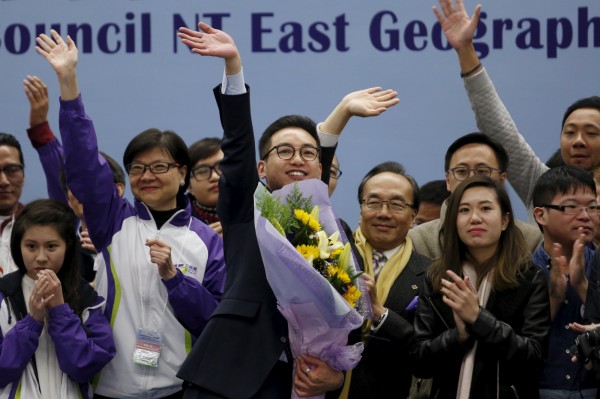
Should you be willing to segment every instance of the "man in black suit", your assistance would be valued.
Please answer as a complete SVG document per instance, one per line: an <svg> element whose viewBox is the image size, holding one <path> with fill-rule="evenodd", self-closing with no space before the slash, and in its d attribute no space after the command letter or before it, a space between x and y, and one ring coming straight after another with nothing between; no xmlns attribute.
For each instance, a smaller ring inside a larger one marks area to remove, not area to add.
<svg viewBox="0 0 600 399"><path fill-rule="evenodd" d="M200 22L198 32L185 28L180 29L179 38L196 53L219 57L225 60L225 83L214 90L224 131L222 146L224 157L220 164L222 173L219 183L218 213L223 227L224 249L228 272L225 290L221 302L177 375L185 381L185 398L262 398L267 399L290 398L292 389L304 396L315 396L340 389L345 375L331 368L327 363L315 357L304 355L296 360L292 358L288 342L287 322L277 309L276 299L267 281L255 231L253 209L253 195L260 179L265 179L268 190L275 190L294 182L312 178L321 178L322 170L329 171L339 133L351 115L369 116L381 113L388 107L397 103L396 92L375 90L382 95L373 96L371 90L357 92L333 112L336 116L327 123L330 143L321 153L321 142L314 123L309 118L293 115L280 118L270 125L261 136L259 144L260 160L256 166L249 94L244 83L240 57L234 42L227 34ZM296 362L296 373L291 362Z"/></svg>
<svg viewBox="0 0 600 399"><path fill-rule="evenodd" d="M408 398L412 375L408 354L413 338L413 322L418 297L430 260L414 251L411 240L407 235L418 212L420 200L419 187L413 178L405 173L404 168L398 162L384 162L370 170L359 185L358 196L361 211L360 226L354 233L357 248L363 257L365 268L365 278L370 295L373 319L363 325L363 339L365 346L361 360L346 380L343 398L355 399Z"/></svg>

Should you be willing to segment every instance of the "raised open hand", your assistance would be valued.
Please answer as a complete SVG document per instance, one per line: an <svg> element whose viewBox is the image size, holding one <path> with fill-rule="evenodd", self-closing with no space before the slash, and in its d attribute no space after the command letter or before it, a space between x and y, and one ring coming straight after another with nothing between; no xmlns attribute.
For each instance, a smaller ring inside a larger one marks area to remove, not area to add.
<svg viewBox="0 0 600 399"><path fill-rule="evenodd" d="M57 32L51 29L51 38L45 34L40 34L36 39L36 51L43 56L51 65L60 78L66 74L75 74L78 60L78 51L73 40L68 35L65 42Z"/></svg>
<svg viewBox="0 0 600 399"><path fill-rule="evenodd" d="M479 19L481 10L481 5L477 5L471 19L465 10L464 5L462 0L456 0L456 7L453 5L452 0L439 0L441 12L434 5L433 11L439 22L450 45L456 50L458 50L466 46L471 46Z"/></svg>
<svg viewBox="0 0 600 399"><path fill-rule="evenodd" d="M391 89L383 90L379 87L374 87L353 92L346 95L343 100L349 113L354 116L358 116L367 117L376 116L384 112L389 108L399 103L400 100L397 97L397 92Z"/></svg>
<svg viewBox="0 0 600 399"><path fill-rule="evenodd" d="M25 92L30 104L30 127L33 127L47 121L47 116L49 107L48 92L46 84L36 76L30 76L28 75L24 81Z"/></svg>
<svg viewBox="0 0 600 399"><path fill-rule="evenodd" d="M201 22L197 25L200 31L194 31L188 28L180 26L178 36L184 44L191 48L192 52L205 56L211 56L226 59L234 58L239 56L238 50L232 37L220 30L213 28L205 23Z"/></svg>

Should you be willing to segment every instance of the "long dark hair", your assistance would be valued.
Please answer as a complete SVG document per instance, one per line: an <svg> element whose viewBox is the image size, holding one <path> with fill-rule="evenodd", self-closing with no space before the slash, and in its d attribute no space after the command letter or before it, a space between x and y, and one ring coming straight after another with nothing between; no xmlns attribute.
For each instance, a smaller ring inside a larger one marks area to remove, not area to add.
<svg viewBox="0 0 600 399"><path fill-rule="evenodd" d="M457 217L461 200L466 190L475 187L485 187L493 190L500 205L502 216L508 216L509 221L507 227L501 234L496 253L485 265L480 265L484 271L478 278L480 279L494 266L493 289L499 291L517 286L518 276L530 259L530 254L524 237L515 223L509 195L500 183L488 177L482 176L472 176L459 184L449 198L441 234L441 240L442 247L441 256L433 262L428 271L435 290L441 289L441 279L446 277L446 271L451 270L457 274L462 275L462 263L467 259L474 261L469 256L467 247L460 239L457 228Z"/></svg>
<svg viewBox="0 0 600 399"><path fill-rule="evenodd" d="M39 199L31 202L25 206L15 220L10 241L11 254L15 263L22 274L27 273L21 250L21 243L26 231L33 226L50 226L56 230L59 235L66 243L66 249L63 264L57 275L61 283L64 300L80 316L83 309L79 296L79 287L81 283L79 267L79 246L77 240L73 215L67 206L55 200L45 199Z"/></svg>

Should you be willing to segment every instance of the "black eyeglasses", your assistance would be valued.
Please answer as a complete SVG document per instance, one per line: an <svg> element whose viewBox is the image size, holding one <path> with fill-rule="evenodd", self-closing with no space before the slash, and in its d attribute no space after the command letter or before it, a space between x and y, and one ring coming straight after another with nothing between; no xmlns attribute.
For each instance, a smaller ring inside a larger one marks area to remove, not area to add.
<svg viewBox="0 0 600 399"><path fill-rule="evenodd" d="M330 178L337 179L338 179L342 176L343 172L341 170L334 167L331 167L330 172Z"/></svg>
<svg viewBox="0 0 600 399"><path fill-rule="evenodd" d="M563 205L545 204L541 207L557 210L566 214L572 215L576 215L580 213L585 210L588 215L596 215L600 214L600 206L598 205L583 206L579 205Z"/></svg>
<svg viewBox="0 0 600 399"><path fill-rule="evenodd" d="M0 168L0 172L4 173L7 177L8 178L13 178L22 177L24 168L23 165L17 164L9 164Z"/></svg>
<svg viewBox="0 0 600 399"><path fill-rule="evenodd" d="M469 168L462 166L449 169L448 172L451 172L455 179L461 181L466 180L470 175L473 171L473 175L490 177L495 170L500 174L502 170L488 166L479 166L475 168Z"/></svg>
<svg viewBox="0 0 600 399"><path fill-rule="evenodd" d="M134 175L139 175L144 174L146 170L150 170L151 173L156 174L162 174L168 172L171 167L180 167L181 165L175 162L171 163L165 162L156 162L148 165L141 163L130 163L126 168L128 173Z"/></svg>
<svg viewBox="0 0 600 399"><path fill-rule="evenodd" d="M273 147L263 156L262 160L265 160L269 155L269 154L275 150L279 158L283 160L290 160L295 156L296 152L296 148L290 145L286 144L282 144ZM298 148L301 158L305 161L312 161L316 159L319 155L320 151L318 148L311 146L304 146Z"/></svg>
<svg viewBox="0 0 600 399"><path fill-rule="evenodd" d="M219 161L213 165L207 165L203 164L191 170L191 175L196 181L200 181L208 179L212 174L213 170L220 177L222 173Z"/></svg>
<svg viewBox="0 0 600 399"><path fill-rule="evenodd" d="M363 204L368 211L377 212L381 211L383 209L383 205L386 204L390 212L397 213L403 213L406 209L414 207L413 205L400 200L382 200L374 198L368 199L363 199Z"/></svg>

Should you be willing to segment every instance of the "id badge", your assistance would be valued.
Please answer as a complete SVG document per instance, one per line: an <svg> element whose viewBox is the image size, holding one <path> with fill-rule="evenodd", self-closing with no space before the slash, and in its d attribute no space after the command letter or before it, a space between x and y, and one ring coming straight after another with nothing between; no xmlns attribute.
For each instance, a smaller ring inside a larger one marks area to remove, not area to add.
<svg viewBox="0 0 600 399"><path fill-rule="evenodd" d="M158 361L160 356L161 346L161 340L160 333L156 330L140 328L138 330L138 334L132 359L134 363L146 366L154 367L158 367Z"/></svg>

